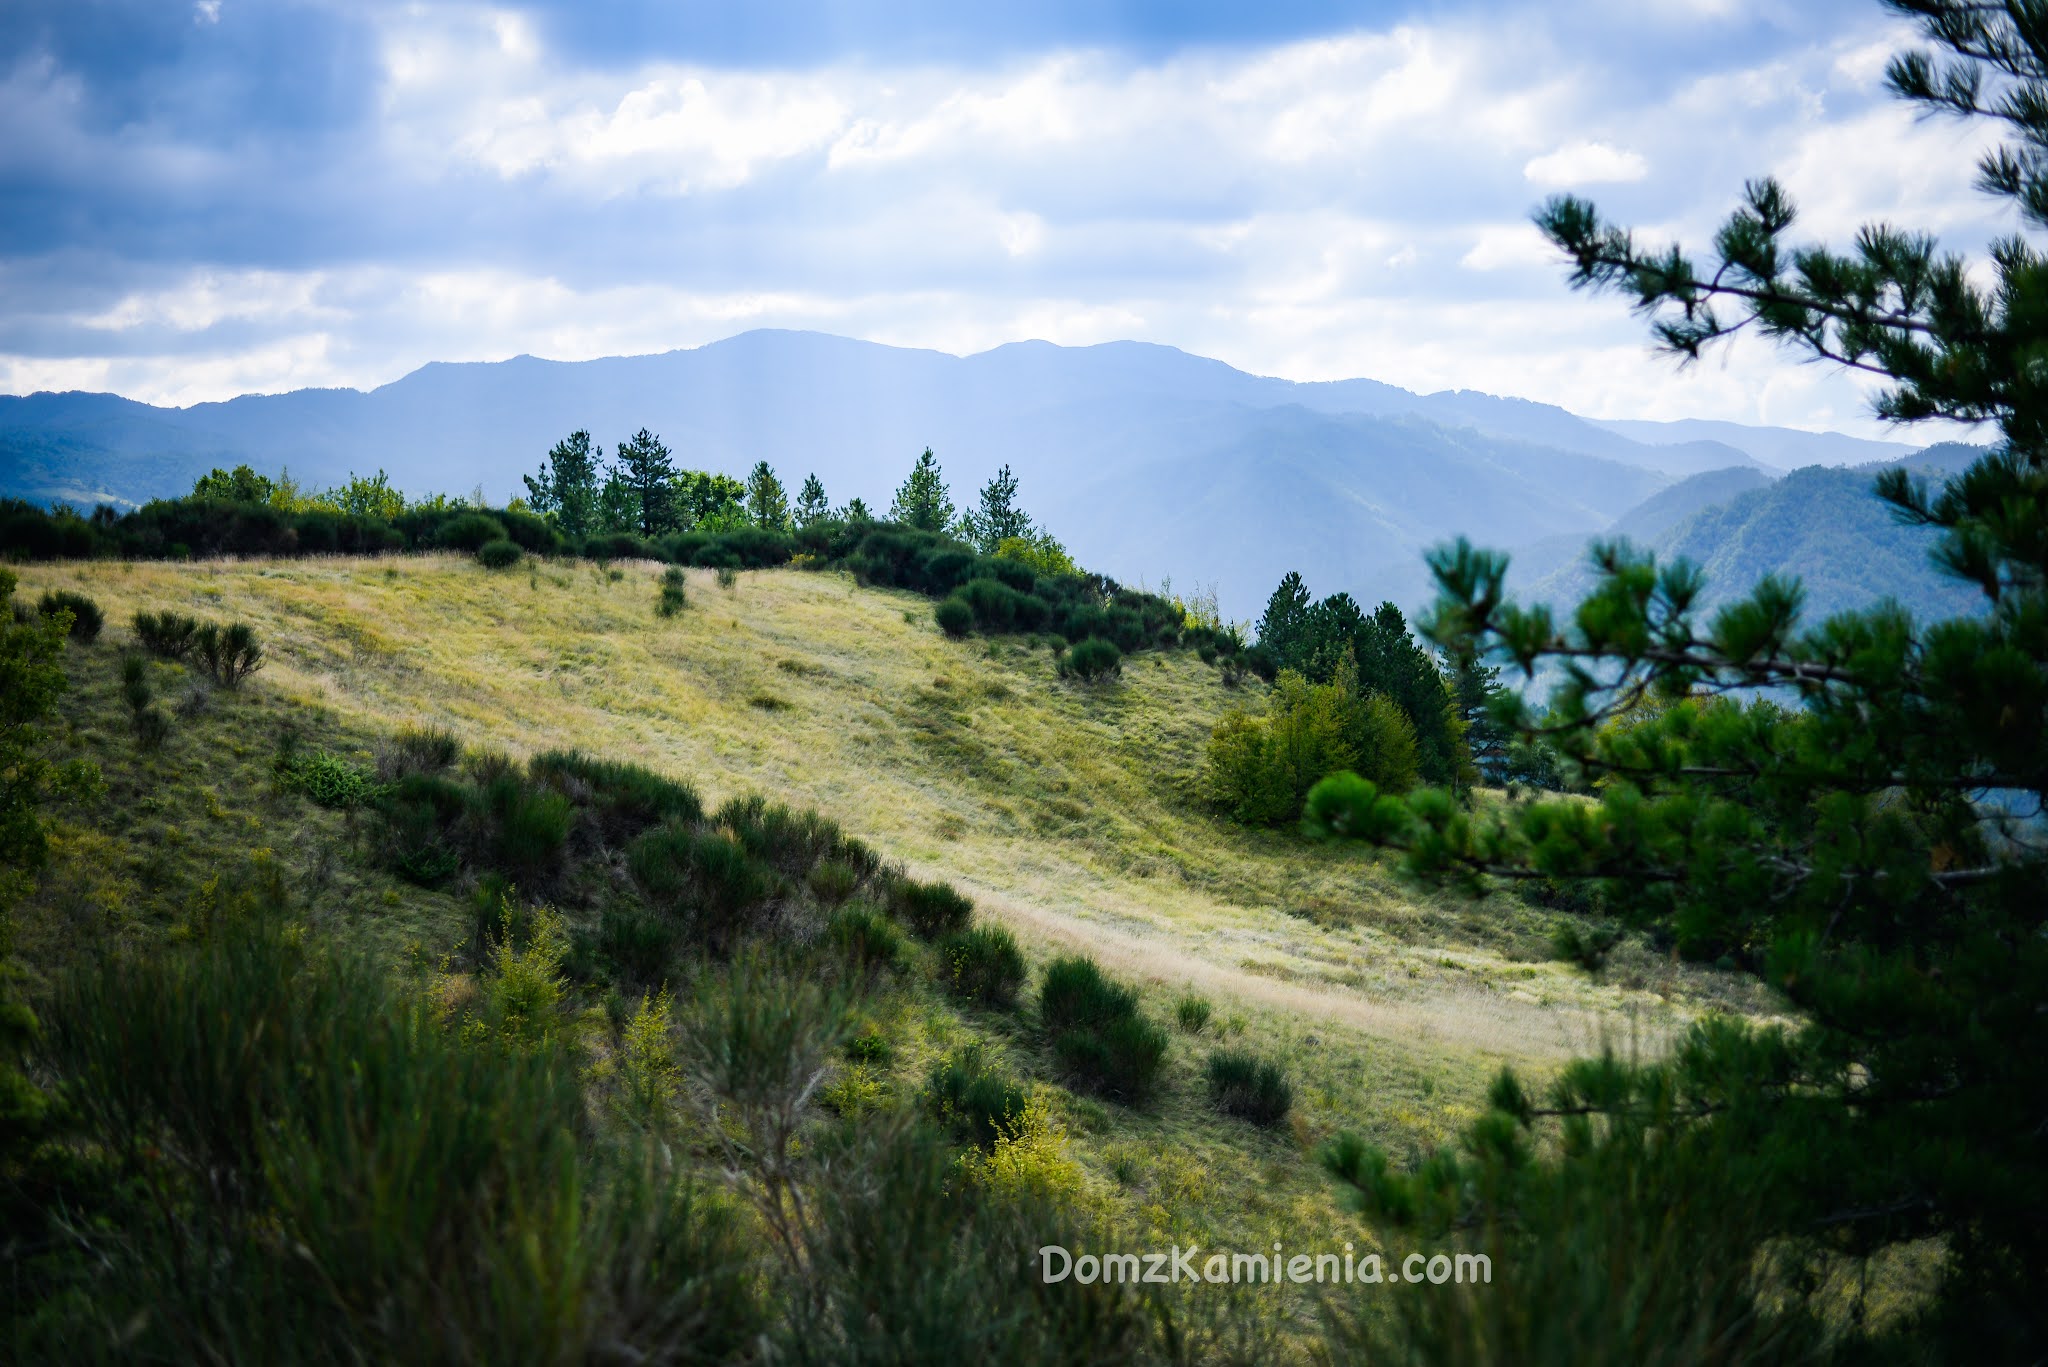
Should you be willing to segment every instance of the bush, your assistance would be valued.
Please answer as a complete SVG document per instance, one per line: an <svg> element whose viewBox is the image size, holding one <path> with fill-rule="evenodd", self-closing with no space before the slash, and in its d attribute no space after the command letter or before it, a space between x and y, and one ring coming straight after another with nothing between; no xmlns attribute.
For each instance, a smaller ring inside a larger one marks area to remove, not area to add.
<svg viewBox="0 0 2048 1367"><path fill-rule="evenodd" d="M866 969L893 969L899 967L906 957L906 946L901 933L883 912L868 904L855 902L836 911L827 925L827 939L857 966Z"/></svg>
<svg viewBox="0 0 2048 1367"><path fill-rule="evenodd" d="M449 829L469 807L470 791L463 785L438 774L412 773L401 776L391 787L379 795L378 808L382 823L381 844L384 861L407 879L423 886L435 886L455 874L463 862Z"/></svg>
<svg viewBox="0 0 2048 1367"><path fill-rule="evenodd" d="M994 1071L981 1044L963 1047L932 1067L925 1093L927 1107L962 1140L985 1148L993 1145L1006 1124L1024 1111L1028 1097L1018 1084Z"/></svg>
<svg viewBox="0 0 2048 1367"><path fill-rule="evenodd" d="M292 758L280 768L280 777L287 786L302 793L321 807L345 809L366 805L373 799L375 791L370 775L329 751L322 750L310 756Z"/></svg>
<svg viewBox="0 0 2048 1367"><path fill-rule="evenodd" d="M83 644L95 642L102 629L104 620L101 610L93 599L74 591L62 590L46 592L39 598L38 611L42 616L49 617L68 610L72 616L69 632L71 638Z"/></svg>
<svg viewBox="0 0 2048 1367"><path fill-rule="evenodd" d="M636 905L612 905L603 912L593 944L598 953L612 965L620 979L628 984L652 986L664 981L679 938L679 928L673 920Z"/></svg>
<svg viewBox="0 0 2048 1367"><path fill-rule="evenodd" d="M139 643L151 654L163 658L183 661L191 652L199 623L192 617L166 611L161 613L139 612L134 615L133 626Z"/></svg>
<svg viewBox="0 0 2048 1367"><path fill-rule="evenodd" d="M1088 683L1095 683L1121 674L1122 652L1115 644L1107 640L1091 637L1072 647L1061 660L1059 670L1062 677L1072 676Z"/></svg>
<svg viewBox="0 0 2048 1367"><path fill-rule="evenodd" d="M922 883L906 878L895 880L890 890L891 910L923 939L932 940L947 934L966 929L972 918L973 902L948 885L941 883Z"/></svg>
<svg viewBox="0 0 2048 1367"><path fill-rule="evenodd" d="M1242 1051L1224 1050L1211 1055L1206 1066L1211 1105L1218 1111L1267 1128L1277 1126L1291 1109L1291 1088L1278 1065Z"/></svg>
<svg viewBox="0 0 2048 1367"><path fill-rule="evenodd" d="M236 623L223 627L208 621L197 628L193 637L193 652L198 662L218 684L231 689L238 688L242 681L265 664L261 645L253 629L245 623Z"/></svg>
<svg viewBox="0 0 2048 1367"><path fill-rule="evenodd" d="M972 608L963 598L949 597L942 600L934 607L935 622L948 637L958 638L966 636L975 621Z"/></svg>
<svg viewBox="0 0 2048 1367"><path fill-rule="evenodd" d="M1139 1015L1136 990L1111 981L1090 958L1072 956L1056 960L1048 967L1040 992L1040 1019L1051 1038L1055 1059L1074 1082L1092 1091L1136 1106L1150 1096L1167 1049L1166 1032Z"/></svg>
<svg viewBox="0 0 2048 1367"><path fill-rule="evenodd" d="M169 737L171 730L170 721L158 707L147 704L134 710L132 721L138 745L141 749L153 751L160 749Z"/></svg>
<svg viewBox="0 0 2048 1367"><path fill-rule="evenodd" d="M543 786L531 784L514 772L500 774L483 786L476 806L487 830L486 849L491 865L525 886L549 880L559 871L575 810L565 795Z"/></svg>
<svg viewBox="0 0 2048 1367"><path fill-rule="evenodd" d="M147 671L147 663L142 657L130 654L122 658L122 696L127 705L133 710L140 710L151 701L151 691Z"/></svg>
<svg viewBox="0 0 2048 1367"><path fill-rule="evenodd" d="M604 839L613 842L628 840L649 828L670 821L694 823L703 817L702 803L693 787L638 765L595 758L573 751L547 751L533 758L528 767L533 779L553 786L592 814Z"/></svg>
<svg viewBox="0 0 2048 1367"><path fill-rule="evenodd" d="M700 833L673 821L645 833L628 849L628 869L656 907L690 920L699 939L710 948L722 950L731 946L745 930L752 929L753 917L772 889L767 873L734 840L713 832Z"/></svg>
<svg viewBox="0 0 2048 1367"><path fill-rule="evenodd" d="M982 926L947 935L938 946L942 985L954 995L992 1008L1007 1009L1013 1006L1026 975L1026 964L1013 936L1002 927Z"/></svg>
<svg viewBox="0 0 2048 1367"><path fill-rule="evenodd" d="M517 564L523 556L521 548L509 539L496 539L484 543L475 550L475 557L486 569L503 569Z"/></svg>
<svg viewBox="0 0 2048 1367"><path fill-rule="evenodd" d="M471 512L457 517L443 524L435 534L434 541L441 548L475 553L487 544L501 541L511 544L505 525L496 518L480 512Z"/></svg>
<svg viewBox="0 0 2048 1367"><path fill-rule="evenodd" d="M1069 955L1055 960L1045 970L1040 992L1040 1020L1049 1033L1056 1035L1069 1030L1097 1028L1136 1013L1138 1002L1135 990L1112 982L1090 958Z"/></svg>
<svg viewBox="0 0 2048 1367"><path fill-rule="evenodd" d="M1205 1029L1212 1016L1211 1004L1205 999L1189 993L1180 998L1176 1005L1176 1019L1181 1030L1189 1034L1199 1034Z"/></svg>
<svg viewBox="0 0 2048 1367"><path fill-rule="evenodd" d="M672 566L664 572L660 585L656 608L658 615L665 618L675 616L687 607L686 587L684 571L679 567Z"/></svg>
<svg viewBox="0 0 2048 1367"><path fill-rule="evenodd" d="M450 731L438 728L410 727L398 733L386 750L380 764L380 775L388 781L415 773L437 773L447 770L461 755L460 743Z"/></svg>
<svg viewBox="0 0 2048 1367"><path fill-rule="evenodd" d="M1132 1106L1143 1104L1151 1094L1169 1044L1162 1028L1136 1015L1114 1021L1100 1030L1073 1030L1056 1038L1054 1048L1056 1059L1073 1080L1089 1090Z"/></svg>
<svg viewBox="0 0 2048 1367"><path fill-rule="evenodd" d="M161 1361L232 1361L256 1355L270 1361L578 1361L661 1358L680 1342L716 1361L748 1353L764 1327L752 1262L724 1218L634 1156L612 1166L589 1126L577 1068L552 1044L517 1049L496 1033L447 1029L432 1003L409 997L377 963L309 946L267 922L215 937L192 951L106 956L58 984L45 1023L45 1064L63 1081L70 1114L92 1152L150 1155L122 1179L125 1216L117 1223L87 1221L71 1233L92 1273L91 1296L45 1301L45 1351L27 1350L23 1360L76 1360L106 1341L106 1323L126 1325L117 1357Z"/></svg>

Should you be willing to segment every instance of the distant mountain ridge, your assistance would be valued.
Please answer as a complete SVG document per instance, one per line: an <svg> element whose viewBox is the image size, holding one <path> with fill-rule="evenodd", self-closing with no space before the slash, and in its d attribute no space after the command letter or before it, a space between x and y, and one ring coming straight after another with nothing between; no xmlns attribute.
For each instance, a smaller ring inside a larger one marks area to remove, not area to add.
<svg viewBox="0 0 2048 1367"><path fill-rule="evenodd" d="M1663 488L1706 470L1770 464L1757 455L1815 435L1717 424L1709 436L1656 424L1627 434L1550 405L1459 390L1422 396L1368 379L1302 383L1255 375L1165 346L1122 341L1077 349L1024 341L965 357L809 333L762 330L690 350L572 363L522 356L496 363L432 363L375 390L307 390L170 409L79 392L0 398L0 493L46 500L138 502L183 492L208 468L245 463L318 487L382 467L402 489L511 496L559 437L583 427L608 449L643 425L664 437L680 464L740 474L763 458L791 485L816 472L836 503L858 494L879 511L919 450L934 447L961 505L1001 463L1016 469L1025 505L1091 565L1128 579L1219 582L1227 613L1250 617L1286 568L1363 597L1392 595L1413 581L1422 548L1460 532L1497 546L1594 533ZM1835 436L1830 451L1889 458L1889 445Z"/></svg>

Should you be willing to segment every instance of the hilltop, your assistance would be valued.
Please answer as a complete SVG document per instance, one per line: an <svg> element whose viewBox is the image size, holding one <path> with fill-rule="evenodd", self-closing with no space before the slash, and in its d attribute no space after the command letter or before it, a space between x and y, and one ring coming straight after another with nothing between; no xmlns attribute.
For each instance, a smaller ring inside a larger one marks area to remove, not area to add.
<svg viewBox="0 0 2048 1367"><path fill-rule="evenodd" d="M246 463L320 487L383 467L409 493L481 487L493 502L514 494L553 442L582 427L607 449L643 425L661 435L688 466L739 475L765 458L791 487L816 472L836 503L857 495L879 508L917 451L934 447L956 489L974 488L1006 462L1021 476L1025 503L1087 564L1119 578L1216 582L1227 614L1248 620L1281 575L1293 568L1369 602L1406 593L1420 550L1461 533L1500 547L1560 534L1591 534L1666 485L1701 471L1739 464L1772 469L1787 452L1835 462L1890 458L1911 449L1901 444L1720 424L1709 441L1655 424L1619 432L1550 405L1459 390L1421 395L1367 379L1306 383L1260 376L1167 347L1125 341L1073 348L1023 341L965 358L811 333L754 331L689 351L568 363L523 356L496 363L432 364L372 391L309 390L168 409L90 393L0 397L0 495L128 504L184 492L206 469Z"/></svg>

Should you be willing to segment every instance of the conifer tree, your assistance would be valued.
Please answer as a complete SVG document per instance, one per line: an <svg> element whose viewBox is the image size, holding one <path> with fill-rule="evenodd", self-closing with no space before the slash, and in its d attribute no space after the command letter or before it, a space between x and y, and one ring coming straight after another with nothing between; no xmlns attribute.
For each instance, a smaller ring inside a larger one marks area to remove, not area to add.
<svg viewBox="0 0 2048 1367"><path fill-rule="evenodd" d="M1258 644L1271 655L1277 667L1299 669L1304 662L1309 620L1310 593L1298 572L1289 571L1272 594L1258 624Z"/></svg>
<svg viewBox="0 0 2048 1367"><path fill-rule="evenodd" d="M785 531L790 524L789 504L784 487L767 462L763 460L756 463L746 481L745 506L754 526L762 530Z"/></svg>
<svg viewBox="0 0 2048 1367"><path fill-rule="evenodd" d="M1663 1058L1581 1060L1539 1098L1505 1072L1462 1147L1408 1171L1353 1137L1330 1146L1324 1162L1365 1208L1438 1238L1458 1229L1512 1267L1525 1295L1403 1297L1406 1361L1533 1360L1568 1343L1576 1360L1640 1359L1644 1340L1709 1345L1731 1362L1810 1350L1828 1272L1906 1245L1939 1248L1932 1299L1873 1345L1852 1309L1846 1354L1903 1361L2041 1361L2048 1349L2048 899L2048 852L2038 821L2048 797L2048 393L2036 372L2048 346L2048 259L2021 236L1996 243L1981 276L1925 235L1874 224L1845 252L1792 241L1793 200L1769 179L1751 183L1700 265L1679 247L1651 251L1574 196L1546 203L1536 222L1569 259L1573 285L1624 293L1646 315L1661 346L1688 361L1739 329L1774 337L1798 355L1885 376L1876 411L1899 422L1941 417L1995 426L1992 452L1938 489L1896 469L1875 484L1903 521L1929 528L1936 564L1982 590L1980 613L1926 624L1890 604L1808 625L1797 584L1771 579L1707 617L1697 569L1608 546L1595 591L1565 617L1504 600L1505 558L1460 543L1431 556L1442 594L1425 630L1455 660L1554 670L1563 680L1542 715L1512 690L1495 697L1494 719L1522 735L1545 734L1598 803L1548 798L1474 815L1430 793L1400 802L1355 779L1321 784L1308 803L1317 828L1403 850L1412 873L1485 887L1514 882L1596 889L1610 913L1657 946L1759 975L1790 1002L1788 1024L1709 1020L1686 1029ZM2048 228L2048 3L1889 0L1936 48L1894 58L1886 75L1893 92L1926 109L1994 121L2003 139L1979 164L1979 185ZM1601 950L1561 927L1574 957L1597 966Z"/></svg>
<svg viewBox="0 0 2048 1367"><path fill-rule="evenodd" d="M553 514L564 533L578 538L596 529L600 488L598 473L603 454L602 446L594 446L587 431L579 429L552 447L538 475L522 475L532 508L543 516Z"/></svg>
<svg viewBox="0 0 2048 1367"><path fill-rule="evenodd" d="M800 528L807 527L829 518L830 506L821 482L814 472L806 475L794 509L794 524Z"/></svg>
<svg viewBox="0 0 2048 1367"><path fill-rule="evenodd" d="M676 475L669 448L643 427L631 438L617 447L614 472L632 499L635 528L641 536L653 537L674 529L677 525L676 498L673 482Z"/></svg>
<svg viewBox="0 0 2048 1367"><path fill-rule="evenodd" d="M892 521L929 532L945 532L952 526L955 510L932 449L927 447L917 459L905 482L896 492L889 516Z"/></svg>
<svg viewBox="0 0 2048 1367"><path fill-rule="evenodd" d="M1032 519L1016 503L1018 482L1007 462L982 488L979 495L979 507L968 512L963 519L965 538L984 554L994 554L1001 542L1014 538L1030 538L1034 531Z"/></svg>
<svg viewBox="0 0 2048 1367"><path fill-rule="evenodd" d="M854 497L839 514L839 519L850 524L868 523L874 521L873 515L862 498Z"/></svg>

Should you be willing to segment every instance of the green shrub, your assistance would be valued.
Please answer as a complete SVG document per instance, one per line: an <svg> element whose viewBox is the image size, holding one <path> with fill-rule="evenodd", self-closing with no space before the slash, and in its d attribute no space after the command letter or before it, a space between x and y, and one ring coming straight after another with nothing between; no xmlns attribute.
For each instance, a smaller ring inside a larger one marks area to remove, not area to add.
<svg viewBox="0 0 2048 1367"><path fill-rule="evenodd" d="M658 615L665 618L678 614L687 607L685 572L680 567L672 566L664 572L660 585L656 608Z"/></svg>
<svg viewBox="0 0 2048 1367"><path fill-rule="evenodd" d="M152 751L160 749L170 735L171 724L167 716L156 706L147 704L133 711L132 723L139 748Z"/></svg>
<svg viewBox="0 0 2048 1367"><path fill-rule="evenodd" d="M901 933L881 910L868 904L856 902L842 907L834 913L827 925L827 939L857 966L870 969L895 969L905 961L907 948Z"/></svg>
<svg viewBox="0 0 2048 1367"><path fill-rule="evenodd" d="M604 909L593 944L598 953L611 964L619 978L626 983L651 987L665 980L680 934L676 921L640 906L614 904Z"/></svg>
<svg viewBox="0 0 2048 1367"><path fill-rule="evenodd" d="M1061 677L1075 677L1090 684L1121 675L1122 653L1114 643L1098 638L1089 638L1071 647L1061 659L1059 669Z"/></svg>
<svg viewBox="0 0 2048 1367"><path fill-rule="evenodd" d="M715 832L698 832L673 821L644 833L628 848L628 870L656 907L688 920L699 940L714 949L728 948L751 927L771 889L767 870L758 865L737 842Z"/></svg>
<svg viewBox="0 0 2048 1367"><path fill-rule="evenodd" d="M1005 1125L1023 1112L1028 1097L1018 1084L995 1071L980 1043L961 1048L932 1067L925 1091L926 1106L962 1140L985 1148L993 1145Z"/></svg>
<svg viewBox="0 0 2048 1367"><path fill-rule="evenodd" d="M963 599L957 596L943 599L934 608L935 622L947 636L957 638L966 636L973 625L974 615L972 607Z"/></svg>
<svg viewBox="0 0 2048 1367"><path fill-rule="evenodd" d="M163 658L183 661L193 650L193 639L199 625L195 618L167 611L159 613L137 612L133 620L133 628L139 642L148 653Z"/></svg>
<svg viewBox="0 0 2048 1367"><path fill-rule="evenodd" d="M424 886L435 886L455 874L463 863L455 841L451 837L451 827L468 809L471 793L466 786L438 774L412 773L403 775L379 795L378 810L381 821L380 844L384 862L409 880Z"/></svg>
<svg viewBox="0 0 2048 1367"><path fill-rule="evenodd" d="M391 740L380 759L380 773L388 782L410 774L436 774L449 769L461 755L461 746L456 737L445 729L425 727L407 727Z"/></svg>
<svg viewBox="0 0 2048 1367"><path fill-rule="evenodd" d="M923 883L900 877L890 887L890 909L921 938L931 940L967 928L972 918L973 902L948 885L941 883Z"/></svg>
<svg viewBox="0 0 2048 1367"><path fill-rule="evenodd" d="M1206 1069L1211 1105L1218 1111L1267 1128L1278 1126L1291 1109L1292 1092L1280 1067L1244 1051L1220 1050L1208 1058Z"/></svg>
<svg viewBox="0 0 2048 1367"><path fill-rule="evenodd" d="M1115 1021L1098 1030L1073 1030L1057 1037L1053 1046L1056 1059L1072 1080L1089 1090L1129 1105L1141 1105L1150 1097L1169 1044L1164 1030L1142 1017L1132 1016Z"/></svg>
<svg viewBox="0 0 2048 1367"><path fill-rule="evenodd" d="M521 548L509 539L497 539L485 542L476 548L475 557L486 569L503 569L517 564L523 556Z"/></svg>
<svg viewBox="0 0 2048 1367"><path fill-rule="evenodd" d="M1040 1019L1047 1031L1055 1035L1071 1029L1097 1028L1136 1013L1138 1005L1137 991L1111 981L1092 960L1083 956L1064 956L1047 965L1040 989Z"/></svg>
<svg viewBox="0 0 2048 1367"><path fill-rule="evenodd" d="M886 1067L894 1061L894 1050L886 1037L872 1024L848 1037L843 1047L843 1054L849 1061L876 1067Z"/></svg>
<svg viewBox="0 0 2048 1367"><path fill-rule="evenodd" d="M731 590L736 587L738 576L738 566L734 564L721 564L716 567L716 580L718 587L724 590Z"/></svg>
<svg viewBox="0 0 2048 1367"><path fill-rule="evenodd" d="M145 658L134 655L125 655L122 661L122 697L132 711L139 711L151 701L151 691Z"/></svg>
<svg viewBox="0 0 2048 1367"><path fill-rule="evenodd" d="M82 1143L94 1152L140 1156L123 1169L120 1221L83 1223L68 1234L92 1272L91 1295L47 1301L37 1328L54 1351L28 1358L181 1361L579 1361L664 1358L680 1342L716 1361L749 1353L765 1326L753 1265L728 1219L634 1154L613 1164L591 1134L576 1066L554 1046L514 1048L497 1034L449 1030L430 1003L401 991L380 965L313 947L267 923L209 939L193 951L105 956L59 983L45 1022L44 1064L61 1080ZM107 1325L123 1325L119 1349L109 1347Z"/></svg>
<svg viewBox="0 0 2048 1367"><path fill-rule="evenodd" d="M101 610L93 599L73 590L46 591L39 599L38 612L46 618L68 610L72 618L69 628L70 637L84 645L95 641L102 630L104 619Z"/></svg>
<svg viewBox="0 0 2048 1367"><path fill-rule="evenodd" d="M939 958L942 983L953 995L994 1008L1006 1009L1013 1006L1026 975L1026 964L1013 936L1001 927L981 926L949 934L939 944Z"/></svg>
<svg viewBox="0 0 2048 1367"><path fill-rule="evenodd" d="M594 814L604 839L615 842L626 840L655 825L671 820L693 823L703 818L702 804L694 787L635 764L601 759L572 751L545 751L530 762L529 771L536 780L548 783Z"/></svg>
<svg viewBox="0 0 2048 1367"><path fill-rule="evenodd" d="M1168 1045L1165 1031L1139 1015L1136 990L1112 981L1088 958L1072 955L1049 964L1040 992L1040 1019L1051 1038L1055 1059L1076 1085L1132 1105L1142 1104L1152 1093Z"/></svg>
<svg viewBox="0 0 2048 1367"><path fill-rule="evenodd" d="M828 906L843 903L857 891L862 881L862 874L852 866L839 859L829 859L819 863L809 871L806 882L814 896Z"/></svg>
<svg viewBox="0 0 2048 1367"><path fill-rule="evenodd" d="M1205 999L1193 994L1188 994L1181 997L1176 1004L1176 1019L1181 1030L1189 1034L1199 1034L1207 1027L1212 1015L1211 1004Z"/></svg>
<svg viewBox="0 0 2048 1367"><path fill-rule="evenodd" d="M322 750L308 756L293 756L280 768L280 777L288 787L303 794L320 806L337 809L346 809L367 805L376 794L372 776L329 751Z"/></svg>
<svg viewBox="0 0 2048 1367"><path fill-rule="evenodd" d="M529 783L516 773L502 773L485 784L479 796L478 809L488 831L487 848L491 864L525 887L551 879L560 869L574 812L572 804L562 793Z"/></svg>
<svg viewBox="0 0 2048 1367"><path fill-rule="evenodd" d="M212 622L199 624L193 635L193 653L201 667L219 684L230 689L238 688L244 679L261 668L265 662L262 647L253 629L245 623L234 623L224 627Z"/></svg>
<svg viewBox="0 0 2048 1367"><path fill-rule="evenodd" d="M472 512L457 517L443 524L435 535L435 544L442 548L475 553L486 544L501 541L512 544L505 527L498 519L479 512Z"/></svg>
<svg viewBox="0 0 2048 1367"><path fill-rule="evenodd" d="M730 829L749 854L793 881L803 880L822 861L837 860L855 871L860 882L879 871L880 860L860 842L845 835L837 824L813 810L800 811L768 802L758 794L728 801L716 813L715 822Z"/></svg>

